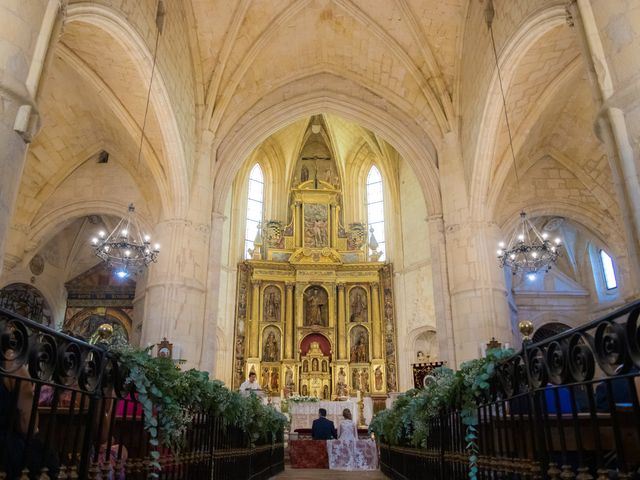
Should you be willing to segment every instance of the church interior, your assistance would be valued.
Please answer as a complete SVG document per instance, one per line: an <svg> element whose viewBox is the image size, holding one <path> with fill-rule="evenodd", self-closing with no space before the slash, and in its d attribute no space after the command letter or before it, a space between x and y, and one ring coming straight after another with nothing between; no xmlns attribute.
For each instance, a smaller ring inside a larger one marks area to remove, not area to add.
<svg viewBox="0 0 640 480"><path fill-rule="evenodd" d="M536 342L583 325L640 298L640 3L635 1L553 0L32 0L0 3L0 306L48 327L90 340L107 323L121 341L172 357L183 369L197 368L236 391L252 371L268 397L312 396L329 402L361 395L372 399L377 410L390 398L415 386L414 370L421 365L446 365L454 369L485 354L489 344L520 349L523 339L518 323L529 320ZM143 239L145 262L138 271L113 269L114 248L97 255L104 238L121 229L123 219L134 218ZM549 265L519 269L504 261L517 233L558 240Z"/></svg>

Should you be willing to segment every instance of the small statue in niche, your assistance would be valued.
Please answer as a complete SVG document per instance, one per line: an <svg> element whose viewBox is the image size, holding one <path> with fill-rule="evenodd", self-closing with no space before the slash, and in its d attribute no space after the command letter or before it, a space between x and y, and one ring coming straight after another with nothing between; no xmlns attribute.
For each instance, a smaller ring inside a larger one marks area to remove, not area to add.
<svg viewBox="0 0 640 480"><path fill-rule="evenodd" d="M309 171L307 167L308 166L303 165L301 168L300 181L301 183L305 182L309 180Z"/></svg>
<svg viewBox="0 0 640 480"><path fill-rule="evenodd" d="M362 378L361 383L362 387L362 391L367 392L369 391L369 373L368 369L363 369L362 374Z"/></svg>
<svg viewBox="0 0 640 480"><path fill-rule="evenodd" d="M324 385L323 392L323 399L328 400L329 398L329 389L328 385Z"/></svg>
<svg viewBox="0 0 640 480"><path fill-rule="evenodd" d="M332 175L331 169L329 168L325 170L325 176L324 181L327 183L331 183Z"/></svg>
<svg viewBox="0 0 640 480"><path fill-rule="evenodd" d="M277 361L279 356L279 350L278 343L275 336L274 332L270 332L265 342L263 358L264 361Z"/></svg>
<svg viewBox="0 0 640 480"><path fill-rule="evenodd" d="M287 366L285 374L285 386L292 389L293 385L293 372L291 368L292 367Z"/></svg>
<svg viewBox="0 0 640 480"><path fill-rule="evenodd" d="M279 385L279 376L278 369L274 368L271 373L271 378L270 387L271 391L276 392L278 391Z"/></svg>
<svg viewBox="0 0 640 480"><path fill-rule="evenodd" d="M395 368L396 367L392 364L388 364L387 375L387 387L389 391L395 391L396 387Z"/></svg>
<svg viewBox="0 0 640 480"><path fill-rule="evenodd" d="M328 362L324 361L322 363L322 372L325 373L327 372L327 363Z"/></svg>
<svg viewBox="0 0 640 480"><path fill-rule="evenodd" d="M324 324L322 316L322 309L324 305L324 302L319 292L318 288L313 288L310 292L304 294L306 302L306 324L311 326L322 325Z"/></svg>
<svg viewBox="0 0 640 480"><path fill-rule="evenodd" d="M358 363L362 363L367 361L367 348L366 341L364 332L359 334L356 344L352 346L351 351L351 362Z"/></svg>
<svg viewBox="0 0 640 480"><path fill-rule="evenodd" d="M359 288L352 293L351 310L350 321L353 322L363 321L367 321L367 304L363 294Z"/></svg>
<svg viewBox="0 0 640 480"><path fill-rule="evenodd" d="M235 354L236 358L243 358L243 339L239 337L236 339L236 343Z"/></svg>
<svg viewBox="0 0 640 480"><path fill-rule="evenodd" d="M385 317L389 320L393 318L393 306L392 304L390 294L389 296L385 296L385 306L384 304Z"/></svg>
<svg viewBox="0 0 640 480"><path fill-rule="evenodd" d="M312 371L319 371L318 364L319 366L317 357L312 360Z"/></svg>
<svg viewBox="0 0 640 480"><path fill-rule="evenodd" d="M303 372L308 372L308 362L306 359L303 363Z"/></svg>
<svg viewBox="0 0 640 480"><path fill-rule="evenodd" d="M302 396L307 396L308 394L308 388L306 384L302 386Z"/></svg>
<svg viewBox="0 0 640 480"><path fill-rule="evenodd" d="M266 320L277 321L280 319L280 293L272 289L267 295L265 302L265 312Z"/></svg>
<svg viewBox="0 0 640 480"><path fill-rule="evenodd" d="M354 369L352 372L352 386L355 391L360 390L361 385L360 384L360 375L358 370Z"/></svg>
<svg viewBox="0 0 640 480"><path fill-rule="evenodd" d="M380 366L378 366L375 370L374 374L375 380L375 387L377 391L382 390L383 382L383 376L382 371Z"/></svg>
<svg viewBox="0 0 640 480"><path fill-rule="evenodd" d="M262 372L262 376L261 387L263 388L267 388L269 384L269 369L267 368L263 368Z"/></svg>
<svg viewBox="0 0 640 480"><path fill-rule="evenodd" d="M337 377L337 382L336 386L337 392L337 396L341 398L346 397L347 391L346 379L346 375L343 368L341 367Z"/></svg>

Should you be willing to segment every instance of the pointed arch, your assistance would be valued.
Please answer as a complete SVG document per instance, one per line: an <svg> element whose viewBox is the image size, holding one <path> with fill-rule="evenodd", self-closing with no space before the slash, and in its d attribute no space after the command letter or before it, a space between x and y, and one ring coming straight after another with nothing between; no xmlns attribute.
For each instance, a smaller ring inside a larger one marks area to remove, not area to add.
<svg viewBox="0 0 640 480"><path fill-rule="evenodd" d="M161 66L155 72L150 99L155 109L162 136L165 158L160 167L152 170L159 189L168 189L169 193L160 192L166 217L183 215L188 208L189 194L189 168L185 154L184 146L174 108L170 98L166 79ZM67 6L66 24L78 22L103 30L131 54L131 61L138 69L140 78L150 78L153 61L153 54L140 34L122 13L110 7L87 2L80 2ZM117 109L119 105L115 104L111 107Z"/></svg>

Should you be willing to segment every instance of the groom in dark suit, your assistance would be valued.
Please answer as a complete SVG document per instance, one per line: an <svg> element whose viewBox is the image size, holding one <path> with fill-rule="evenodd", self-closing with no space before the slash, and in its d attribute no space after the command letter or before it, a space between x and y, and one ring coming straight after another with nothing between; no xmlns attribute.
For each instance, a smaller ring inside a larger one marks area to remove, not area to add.
<svg viewBox="0 0 640 480"><path fill-rule="evenodd" d="M313 421L312 428L312 438L315 440L329 440L333 438L337 438L337 432L333 422L326 418L326 409L320 407L319 412L319 418Z"/></svg>

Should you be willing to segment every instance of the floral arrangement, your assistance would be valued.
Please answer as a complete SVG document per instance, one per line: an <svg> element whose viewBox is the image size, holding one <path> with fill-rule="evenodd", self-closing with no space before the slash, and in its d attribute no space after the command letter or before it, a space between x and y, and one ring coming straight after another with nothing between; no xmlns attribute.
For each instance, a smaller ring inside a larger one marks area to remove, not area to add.
<svg viewBox="0 0 640 480"><path fill-rule="evenodd" d="M312 396L306 396L294 394L288 397L288 402L295 403L305 403L309 402L310 403L319 402L319 398Z"/></svg>
<svg viewBox="0 0 640 480"><path fill-rule="evenodd" d="M148 349L139 349L125 345L111 346L111 351L117 360L119 367L123 372L125 387L133 388L144 411L144 427L148 433L153 467L160 469L158 448L161 444L179 451L182 434L198 412L207 411L219 416L226 425L238 427L248 434L252 444L261 443L274 443L284 430L287 420L285 416L270 406L264 406L256 395L244 396L225 387L221 381L208 379L208 373L195 370L180 371L171 359L151 356Z"/></svg>
<svg viewBox="0 0 640 480"><path fill-rule="evenodd" d="M429 429L432 420L438 417L444 409L458 409L463 423L466 427L465 441L469 460L469 480L476 480L478 472L477 415L477 407L480 400L489 390L491 382L495 376L496 366L500 361L513 355L513 350L490 350L484 358L472 360L462 364L460 370L455 372L447 367L436 368L432 373L433 377L427 386L422 390L412 389L399 396L391 409L384 410L375 415L368 428L382 442L391 445L402 445L425 448L430 434Z"/></svg>

